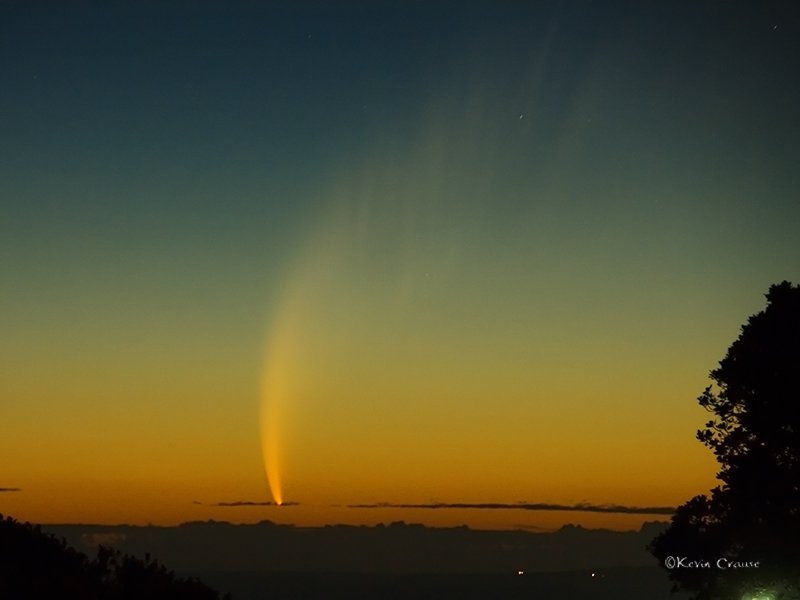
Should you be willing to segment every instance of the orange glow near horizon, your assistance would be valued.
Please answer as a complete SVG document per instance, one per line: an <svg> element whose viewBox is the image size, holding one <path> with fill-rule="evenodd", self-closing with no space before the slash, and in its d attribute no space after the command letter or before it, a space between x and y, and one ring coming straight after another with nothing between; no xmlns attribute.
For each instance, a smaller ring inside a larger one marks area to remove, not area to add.
<svg viewBox="0 0 800 600"><path fill-rule="evenodd" d="M7 453L25 447L27 462L8 468L5 481L24 490L0 496L0 511L36 521L176 522L210 518L248 523L266 519L304 525L417 521L433 526L468 525L475 528L555 528L564 523L627 529L664 516L503 510L352 509L349 504L456 502L616 503L634 506L674 505L711 487L716 463L691 434L705 414L691 399L705 385L707 368L717 360L742 316L720 317L711 335L690 345L667 317L674 306L629 294L589 299L560 271L578 258L563 254L558 265L516 254L516 247L486 249L475 242L474 213L452 224L445 210L436 209L424 190L442 188L438 175L397 186L393 168L365 165L358 184L349 177L330 188L330 209L304 239L275 292L268 334L232 359L222 353L188 360L197 347L160 347L163 355L130 344L132 370L121 356L102 355L82 372L67 361L58 362L51 378L19 378L7 416L19 426L0 442ZM430 160L424 147L405 171ZM40 485L43 480L58 490L59 504ZM263 506L265 477L274 506ZM242 501L241 508L221 507L220 502ZM257 435L243 435L256 419ZM226 365L220 370L198 368L210 364ZM32 409L42 415L33 426ZM116 403L102 402L112 392Z"/></svg>
<svg viewBox="0 0 800 600"><path fill-rule="evenodd" d="M794 108L787 95L762 105L745 95L718 112L726 87L707 75L719 52L695 62L704 68L683 79L678 68L652 72L605 33L593 43L560 41L561 16L551 36L478 35L477 62L439 40L382 50L373 59L397 58L400 70L352 67L351 47L338 58L306 53L337 48L356 30L346 18L338 35L297 38L294 24L284 32L304 48L297 63L259 38L219 46L220 64L209 70L165 37L152 52L129 53L132 62L166 56L140 70L143 86L117 88L74 114L75 90L95 90L109 66L83 50L64 65L93 65L71 75L88 78L76 88L41 44L19 47L42 53L39 65L19 60L15 124L0 141L12 158L0 187L11 208L0 241L0 365L0 513L37 522L175 523L210 519L244 523L266 519L302 525L399 521L480 528L555 527L567 523L624 529L664 515L498 510L396 508L441 503L675 506L715 486L715 456L694 437L709 415L695 401L747 317L764 308L763 294L774 281L799 280L795 159L783 117L768 127L771 103ZM455 63L420 60L426 48L456 51ZM266 51L226 63L229 51ZM645 38L628 26L625 34L638 49ZM36 111L32 97L64 109ZM736 110L754 110L752 127ZM490 45L511 42L494 57Z"/></svg>

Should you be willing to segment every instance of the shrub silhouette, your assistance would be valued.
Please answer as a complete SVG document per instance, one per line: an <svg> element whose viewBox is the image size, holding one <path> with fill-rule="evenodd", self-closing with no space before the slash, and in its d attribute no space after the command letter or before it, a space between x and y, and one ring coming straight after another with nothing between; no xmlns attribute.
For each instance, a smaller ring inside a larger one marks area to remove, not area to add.
<svg viewBox="0 0 800 600"><path fill-rule="evenodd" d="M715 385L707 387L697 401L713 416L697 434L699 440L713 451L721 467L717 477L722 483L709 494L696 496L677 509L670 527L652 542L649 550L664 563L680 557L710 564L702 568L672 568L670 578L682 588L694 592L697 600L739 599L742 593L758 593L766 591L771 598L800 598L800 412L798 404L800 397L800 288L785 281L769 288L766 309L751 317L718 366L710 375ZM718 560L735 562L744 567L718 569Z"/></svg>
<svg viewBox="0 0 800 600"><path fill-rule="evenodd" d="M196 579L176 577L174 573L148 556L143 560L121 553L111 548L99 546L96 559L90 559L84 554L68 546L64 540L43 532L39 526L20 523L12 518L0 516L0 598L11 600L33 598L55 598L67 600L220 600L219 593ZM222 600L231 600L227 594Z"/></svg>

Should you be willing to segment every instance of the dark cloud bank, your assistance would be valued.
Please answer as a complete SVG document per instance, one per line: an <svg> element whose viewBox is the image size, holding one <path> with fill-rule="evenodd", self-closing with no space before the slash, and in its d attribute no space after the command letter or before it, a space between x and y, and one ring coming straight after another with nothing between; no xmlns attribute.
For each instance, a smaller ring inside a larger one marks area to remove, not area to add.
<svg viewBox="0 0 800 600"><path fill-rule="evenodd" d="M296 506L300 504L297 502L285 502L279 505L273 502L269 501L225 501L212 504L212 506L221 507L253 507L276 506L286 507L287 506Z"/></svg>
<svg viewBox="0 0 800 600"><path fill-rule="evenodd" d="M542 503L432 503L406 504L383 502L379 503L346 505L349 508L371 509L376 508L432 509L473 509L506 510L510 509L534 511L561 511L607 513L637 514L670 515L675 512L675 507L643 507L607 504L598 504L580 503L569 505Z"/></svg>

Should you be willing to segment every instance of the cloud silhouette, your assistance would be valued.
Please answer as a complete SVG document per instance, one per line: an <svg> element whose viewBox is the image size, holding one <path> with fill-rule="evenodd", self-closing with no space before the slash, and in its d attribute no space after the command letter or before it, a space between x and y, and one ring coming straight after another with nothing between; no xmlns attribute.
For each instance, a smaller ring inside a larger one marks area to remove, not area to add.
<svg viewBox="0 0 800 600"><path fill-rule="evenodd" d="M657 506L644 507L606 504L579 503L568 505L545 503L529 503L525 502L513 503L427 503L411 504L382 502L370 504L351 504L346 506L350 508L394 508L417 509L476 509L505 510L510 509L536 511L561 511L634 514L656 514L669 515L675 512L675 507Z"/></svg>
<svg viewBox="0 0 800 600"><path fill-rule="evenodd" d="M11 487L0 487L0 492L18 492L23 490L21 488Z"/></svg>
<svg viewBox="0 0 800 600"><path fill-rule="evenodd" d="M261 506L295 506L299 504L298 502L284 502L280 505L270 501L231 501L229 502L219 502L212 504L212 506L221 507L238 507Z"/></svg>

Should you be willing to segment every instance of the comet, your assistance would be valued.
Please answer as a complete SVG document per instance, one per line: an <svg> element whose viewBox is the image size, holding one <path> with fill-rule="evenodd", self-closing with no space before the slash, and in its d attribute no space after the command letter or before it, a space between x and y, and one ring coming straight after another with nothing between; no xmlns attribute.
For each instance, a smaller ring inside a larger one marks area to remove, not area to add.
<svg viewBox="0 0 800 600"><path fill-rule="evenodd" d="M286 427L285 421L286 405L289 400L291 376L291 326L282 318L278 318L273 332L268 341L261 383L260 424L261 441L264 467L270 494L276 506L283 506L282 471L283 458L282 454L283 442L281 433Z"/></svg>
<svg viewBox="0 0 800 600"><path fill-rule="evenodd" d="M281 451L280 427L284 404L287 397L287 384L280 354L279 344L273 343L271 348L268 352L261 385L260 424L262 450L264 467L270 494L275 504L280 507L283 503L283 498L281 476Z"/></svg>
<svg viewBox="0 0 800 600"><path fill-rule="evenodd" d="M305 309L303 290L290 281L283 302L274 315L267 339L260 389L260 429L263 463L270 494L275 505L280 506L293 504L284 500L283 479L283 471L285 464L284 452L286 447L285 433L290 429L289 416L292 400L296 396L299 377L298 358L303 336L301 324Z"/></svg>

